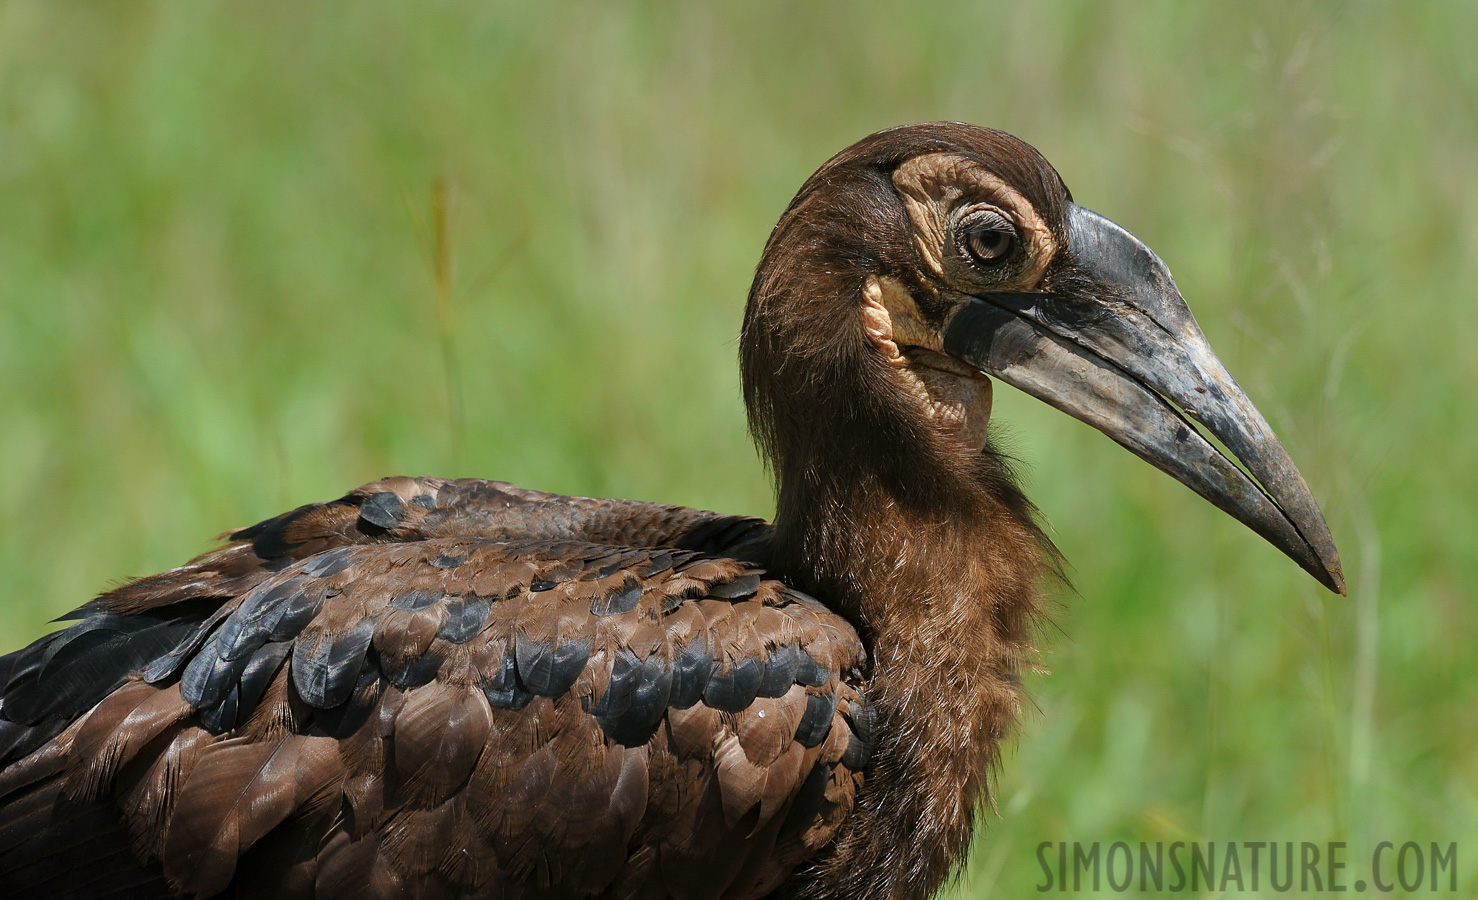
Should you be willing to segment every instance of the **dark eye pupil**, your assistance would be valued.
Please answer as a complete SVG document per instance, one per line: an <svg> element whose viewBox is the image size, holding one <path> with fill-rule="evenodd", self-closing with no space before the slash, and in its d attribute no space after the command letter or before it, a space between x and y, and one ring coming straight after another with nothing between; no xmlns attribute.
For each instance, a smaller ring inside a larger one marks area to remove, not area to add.
<svg viewBox="0 0 1478 900"><path fill-rule="evenodd" d="M998 263L1009 255L1014 245L1014 236L1010 231L993 227L982 227L969 232L966 243L969 254L978 262L989 264Z"/></svg>

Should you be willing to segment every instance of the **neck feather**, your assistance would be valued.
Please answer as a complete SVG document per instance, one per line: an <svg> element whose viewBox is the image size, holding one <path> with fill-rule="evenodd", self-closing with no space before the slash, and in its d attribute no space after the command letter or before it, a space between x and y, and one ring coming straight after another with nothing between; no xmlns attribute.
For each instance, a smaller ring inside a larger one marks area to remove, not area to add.
<svg viewBox="0 0 1478 900"><path fill-rule="evenodd" d="M929 472L929 484L904 484L864 467L787 468L804 480L780 485L772 568L852 621L870 649L871 665L867 694L878 715L879 743L855 812L837 838L836 851L821 863L808 893L818 897L924 897L959 868L968 850L975 812L989 798L988 779L1020 708L1019 672L1031 666L1039 582L1054 569L1055 553L1034 523L1033 512L990 449L957 466L923 459L902 471Z"/></svg>

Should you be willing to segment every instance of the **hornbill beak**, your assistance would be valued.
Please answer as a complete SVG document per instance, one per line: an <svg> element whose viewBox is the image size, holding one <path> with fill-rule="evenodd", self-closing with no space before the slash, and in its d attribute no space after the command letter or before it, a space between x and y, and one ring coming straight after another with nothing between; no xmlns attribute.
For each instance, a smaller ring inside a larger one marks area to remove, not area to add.
<svg viewBox="0 0 1478 900"><path fill-rule="evenodd" d="M1057 293L995 293L970 296L953 314L944 331L944 351L1099 429L1142 458L1165 471L1272 543L1332 591L1346 593L1337 550L1319 507L1283 445L1211 349L1165 265L1147 246L1117 224L1086 208L1069 203L1066 252L1090 286ZM1201 436L1186 417L1201 425L1245 465L1246 472Z"/></svg>

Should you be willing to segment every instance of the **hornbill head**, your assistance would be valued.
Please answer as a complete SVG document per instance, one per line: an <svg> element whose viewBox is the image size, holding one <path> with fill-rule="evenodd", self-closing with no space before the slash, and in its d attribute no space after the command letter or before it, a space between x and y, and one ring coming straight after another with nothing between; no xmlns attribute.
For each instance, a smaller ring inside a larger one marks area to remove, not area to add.
<svg viewBox="0 0 1478 900"><path fill-rule="evenodd" d="M880 131L836 155L806 182L770 237L750 295L741 353L750 419L780 481L782 519L787 482L826 480L824 468L852 458L876 468L884 481L924 483L928 467L909 448L940 458L941 441L978 456L986 449L991 393L989 374L1093 426L1256 531L1334 592L1345 593L1334 539L1304 480L1272 430L1212 351L1164 263L1147 246L1109 219L1075 203L1057 172L1030 145L1002 132L959 123L930 123ZM1197 423L1226 449L1226 453L1201 435Z"/></svg>

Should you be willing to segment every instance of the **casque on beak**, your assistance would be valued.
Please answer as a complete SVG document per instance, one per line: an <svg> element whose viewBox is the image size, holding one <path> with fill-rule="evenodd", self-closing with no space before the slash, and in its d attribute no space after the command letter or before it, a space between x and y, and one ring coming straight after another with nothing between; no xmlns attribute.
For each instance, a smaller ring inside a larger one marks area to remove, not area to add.
<svg viewBox="0 0 1478 900"><path fill-rule="evenodd" d="M991 293L969 296L956 310L944 328L944 351L1095 427L1260 534L1332 591L1346 593L1337 550L1326 522L1305 481L1272 430L1211 349L1165 265L1146 245L1107 218L1070 202L1067 217L1067 254L1094 287L1074 293ZM1251 478L1199 434L1186 417L1200 424L1236 456Z"/></svg>

